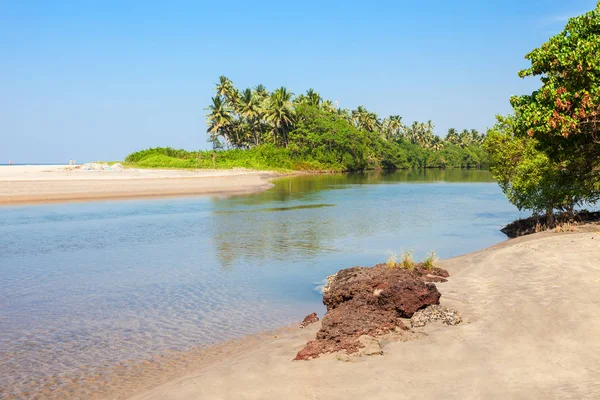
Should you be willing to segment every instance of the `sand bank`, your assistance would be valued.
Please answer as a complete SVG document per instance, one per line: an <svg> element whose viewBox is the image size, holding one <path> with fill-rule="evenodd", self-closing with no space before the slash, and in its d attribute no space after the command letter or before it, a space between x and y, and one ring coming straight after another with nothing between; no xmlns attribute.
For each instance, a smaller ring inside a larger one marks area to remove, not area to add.
<svg viewBox="0 0 600 400"><path fill-rule="evenodd" d="M600 234L595 233L600 227L592 226L585 232L560 234L543 233L512 240L482 251L441 262L451 273L450 282L438 284L443 304L461 311L464 322L454 327L431 325L423 328L424 336L416 340L386 343L383 355L359 358L351 362L344 362L331 355L310 361L291 361L306 342L314 337L318 323L302 330L298 329L255 343L240 354L227 356L183 377L134 396L135 400L251 399L505 399L600 398L600 300Z"/></svg>
<svg viewBox="0 0 600 400"><path fill-rule="evenodd" d="M0 166L0 204L12 204L94 200L176 196L209 195L226 195L239 194L268 189L273 186L267 180L279 175L277 173L239 169L229 170L161 170L127 169L123 171L90 171L73 169L66 166Z"/></svg>

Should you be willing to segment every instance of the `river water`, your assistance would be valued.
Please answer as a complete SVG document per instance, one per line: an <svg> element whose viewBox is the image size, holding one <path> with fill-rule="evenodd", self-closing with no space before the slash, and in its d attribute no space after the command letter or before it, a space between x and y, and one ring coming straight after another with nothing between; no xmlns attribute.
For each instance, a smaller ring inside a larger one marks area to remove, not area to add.
<svg viewBox="0 0 600 400"><path fill-rule="evenodd" d="M209 197L54 204L0 208L0 398L23 397L36 392L36 387L63 374L75 375L84 368L105 368L125 360L142 360L167 351L182 351L294 322L313 311L324 312L318 286L326 276L342 268L384 262L390 254L413 249L417 260L433 249L443 259L481 249L507 239L498 229L521 215L507 201L487 171L431 170L353 175L323 175L277 179L274 188L261 193L239 197Z"/></svg>

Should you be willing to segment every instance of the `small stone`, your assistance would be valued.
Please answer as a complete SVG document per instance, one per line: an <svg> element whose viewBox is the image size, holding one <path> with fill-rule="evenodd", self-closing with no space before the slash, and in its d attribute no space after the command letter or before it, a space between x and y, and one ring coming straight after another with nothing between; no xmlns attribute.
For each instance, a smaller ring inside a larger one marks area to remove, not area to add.
<svg viewBox="0 0 600 400"><path fill-rule="evenodd" d="M460 314L456 311L440 305L431 305L416 312L411 318L411 325L413 328L418 327L423 327L429 323L438 321L448 325L456 325L463 321Z"/></svg>

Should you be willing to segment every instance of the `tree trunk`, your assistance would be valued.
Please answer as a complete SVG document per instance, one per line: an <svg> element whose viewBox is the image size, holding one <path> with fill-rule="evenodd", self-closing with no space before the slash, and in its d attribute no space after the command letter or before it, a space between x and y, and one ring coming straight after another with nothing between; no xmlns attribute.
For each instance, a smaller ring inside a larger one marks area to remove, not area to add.
<svg viewBox="0 0 600 400"><path fill-rule="evenodd" d="M555 225L555 217L552 206L547 206L546 213L546 224L548 228L553 228Z"/></svg>

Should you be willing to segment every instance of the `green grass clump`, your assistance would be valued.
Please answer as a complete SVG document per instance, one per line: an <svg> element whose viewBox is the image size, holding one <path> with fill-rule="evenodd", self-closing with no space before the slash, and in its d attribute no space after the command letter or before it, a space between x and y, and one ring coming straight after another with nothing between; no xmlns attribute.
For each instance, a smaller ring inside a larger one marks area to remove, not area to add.
<svg viewBox="0 0 600 400"><path fill-rule="evenodd" d="M411 250L409 251L403 251L401 255L397 255L396 253L392 253L386 262L386 266L390 269L401 268L409 270L413 270L416 264L413 260L413 251Z"/></svg>
<svg viewBox="0 0 600 400"><path fill-rule="evenodd" d="M427 256L423 262L423 266L428 270L430 270L435 267L436 267L436 263L440 259L436 256L435 251L432 250Z"/></svg>
<svg viewBox="0 0 600 400"><path fill-rule="evenodd" d="M271 145L264 145L244 150L239 149L225 150L188 151L169 148L156 148L139 151L128 155L125 160L125 165L130 167L147 168L206 169L220 169L243 168L258 170L291 171L342 171L342 167L334 163L325 163L304 155L299 155L288 149L276 147Z"/></svg>
<svg viewBox="0 0 600 400"><path fill-rule="evenodd" d="M399 263L400 267L408 270L412 270L414 268L415 264L413 260L413 250L411 250L403 252Z"/></svg>

